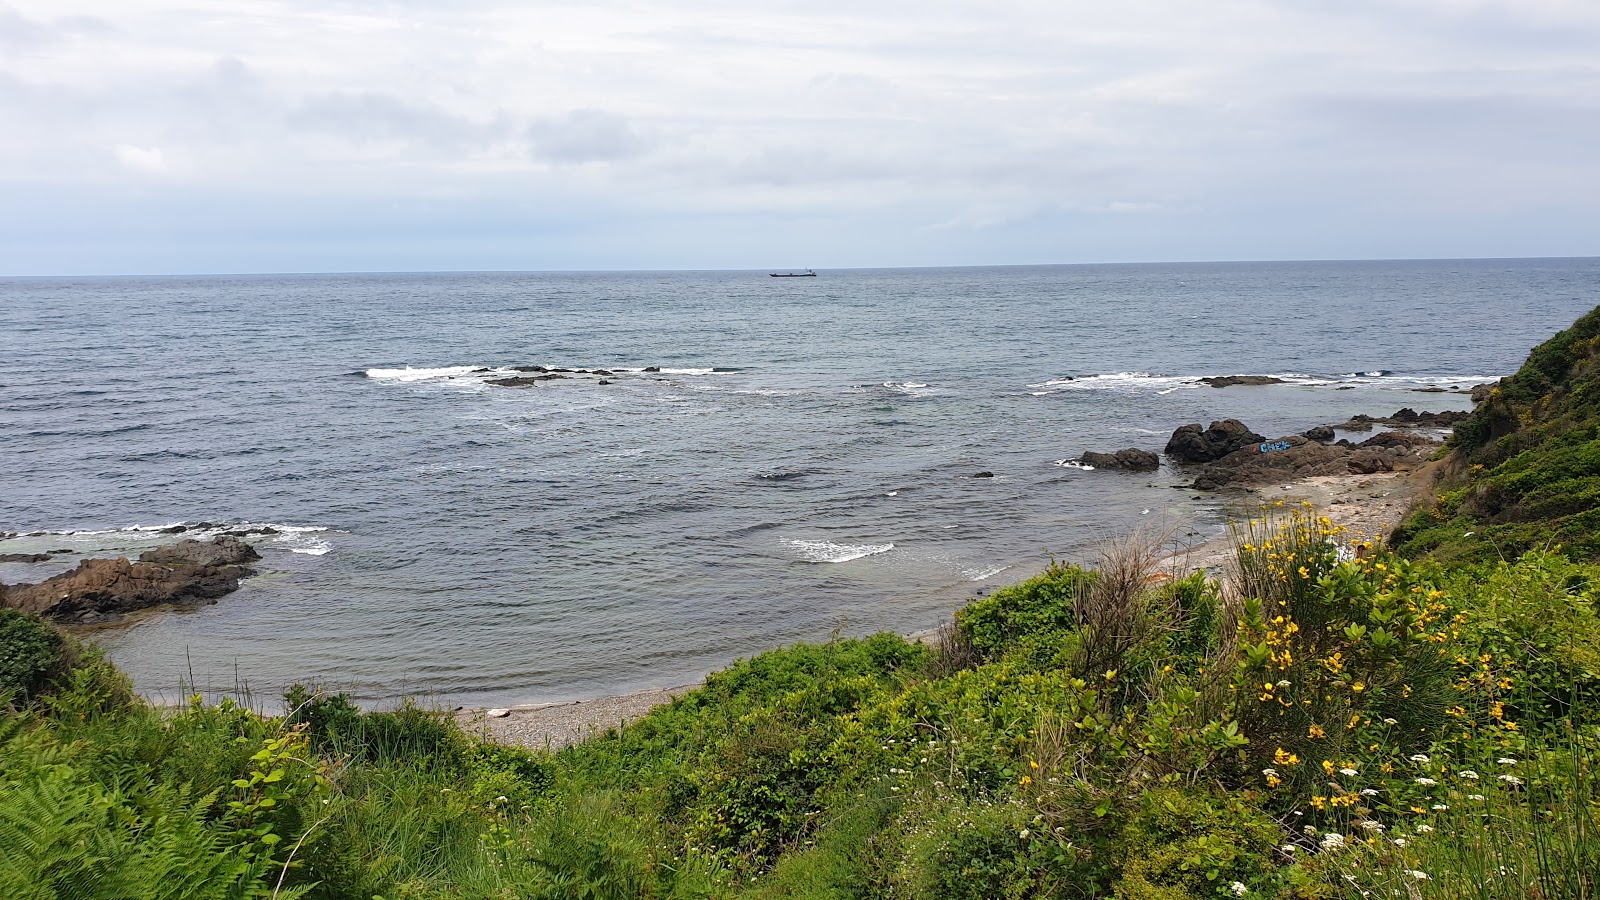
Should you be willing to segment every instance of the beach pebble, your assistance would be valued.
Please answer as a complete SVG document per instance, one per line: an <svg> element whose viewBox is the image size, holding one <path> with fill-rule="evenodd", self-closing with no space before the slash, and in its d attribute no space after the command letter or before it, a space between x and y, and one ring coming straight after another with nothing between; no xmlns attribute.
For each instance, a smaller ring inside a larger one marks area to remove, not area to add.
<svg viewBox="0 0 1600 900"><path fill-rule="evenodd" d="M510 710L505 708L495 708L487 710L486 715L490 718L504 718L510 715Z"/></svg>

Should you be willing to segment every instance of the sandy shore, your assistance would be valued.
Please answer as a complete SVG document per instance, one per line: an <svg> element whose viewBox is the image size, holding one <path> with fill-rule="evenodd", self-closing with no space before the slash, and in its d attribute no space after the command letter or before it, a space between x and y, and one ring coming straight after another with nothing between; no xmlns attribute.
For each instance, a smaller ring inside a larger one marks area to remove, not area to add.
<svg viewBox="0 0 1600 900"><path fill-rule="evenodd" d="M465 709L455 715L462 726L470 732L501 743L537 749L558 749L639 717L698 686L697 683L584 701L516 706L503 710ZM1237 494L1242 510L1260 501L1309 501L1336 525L1344 526L1353 538L1386 538L1418 498L1432 487L1436 465L1431 464L1410 472L1341 476L1321 476ZM1169 559L1172 566L1185 572L1204 567L1219 575L1229 555L1229 540L1225 536L1193 546Z"/></svg>

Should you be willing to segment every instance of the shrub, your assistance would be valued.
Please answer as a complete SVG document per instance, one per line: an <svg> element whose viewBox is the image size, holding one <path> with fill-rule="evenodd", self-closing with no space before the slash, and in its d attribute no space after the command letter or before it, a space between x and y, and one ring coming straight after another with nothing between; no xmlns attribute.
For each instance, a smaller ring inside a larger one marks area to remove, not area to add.
<svg viewBox="0 0 1600 900"><path fill-rule="evenodd" d="M55 680L62 676L68 667L63 655L65 640L56 630L36 616L8 608L0 608L0 703L7 700L25 706L51 686Z"/></svg>

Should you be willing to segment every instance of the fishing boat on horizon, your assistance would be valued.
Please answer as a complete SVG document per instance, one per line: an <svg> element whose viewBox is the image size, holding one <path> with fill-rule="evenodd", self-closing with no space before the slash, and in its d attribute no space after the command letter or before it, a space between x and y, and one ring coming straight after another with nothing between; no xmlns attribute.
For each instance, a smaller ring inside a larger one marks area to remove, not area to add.
<svg viewBox="0 0 1600 900"><path fill-rule="evenodd" d="M800 272L776 273L778 272L769 273L769 277L780 278L807 277L817 277L813 270L808 268L804 272Z"/></svg>

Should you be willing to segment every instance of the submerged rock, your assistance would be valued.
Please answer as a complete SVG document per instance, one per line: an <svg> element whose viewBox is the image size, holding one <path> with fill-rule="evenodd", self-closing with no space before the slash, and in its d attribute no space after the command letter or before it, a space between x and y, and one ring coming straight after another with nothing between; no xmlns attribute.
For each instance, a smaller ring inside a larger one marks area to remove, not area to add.
<svg viewBox="0 0 1600 900"><path fill-rule="evenodd" d="M137 563L125 558L84 560L74 569L36 584L0 585L0 604L59 621L102 622L144 608L168 604L201 605L236 590L241 579L255 573L244 564L261 558L251 546L231 536L220 536L209 542L187 540L143 553Z"/></svg>
<svg viewBox="0 0 1600 900"><path fill-rule="evenodd" d="M540 382L564 378L561 374L547 374L524 376L516 376L498 379L488 379L484 383L490 385L508 387L527 387L535 385Z"/></svg>
<svg viewBox="0 0 1600 900"><path fill-rule="evenodd" d="M970 476L973 478L994 478L995 476L993 472L987 471L981 471Z"/></svg>
<svg viewBox="0 0 1600 900"><path fill-rule="evenodd" d="M1132 471L1155 471L1159 466L1159 456L1152 452L1133 448L1129 448L1112 453L1102 453L1088 450L1080 457L1079 462L1097 469L1114 469Z"/></svg>
<svg viewBox="0 0 1600 900"><path fill-rule="evenodd" d="M1199 378L1200 382L1216 388L1243 385L1266 385L1287 383L1282 379L1274 376L1254 375L1231 375L1229 376L1215 376Z"/></svg>
<svg viewBox="0 0 1600 900"><path fill-rule="evenodd" d="M5 553L0 555L0 563L28 563L43 562L51 559L51 555L47 553Z"/></svg>
<svg viewBox="0 0 1600 900"><path fill-rule="evenodd" d="M1211 462L1245 447L1260 443L1265 438L1249 429L1238 420L1232 418L1210 423L1210 427L1204 429L1197 423L1186 424L1175 430L1164 449L1165 454L1186 462Z"/></svg>

